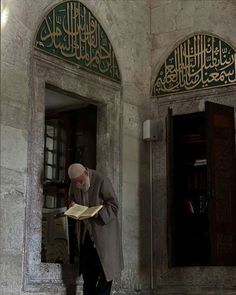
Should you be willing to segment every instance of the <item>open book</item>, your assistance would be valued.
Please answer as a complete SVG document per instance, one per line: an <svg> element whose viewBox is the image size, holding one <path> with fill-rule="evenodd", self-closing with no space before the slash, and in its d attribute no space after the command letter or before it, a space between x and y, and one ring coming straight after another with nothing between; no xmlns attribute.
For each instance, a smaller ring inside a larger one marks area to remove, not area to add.
<svg viewBox="0 0 236 295"><path fill-rule="evenodd" d="M69 217L79 220L81 220L93 217L103 206L104 205L100 205L91 207L83 206L78 204L74 204L72 207L67 210L64 214Z"/></svg>

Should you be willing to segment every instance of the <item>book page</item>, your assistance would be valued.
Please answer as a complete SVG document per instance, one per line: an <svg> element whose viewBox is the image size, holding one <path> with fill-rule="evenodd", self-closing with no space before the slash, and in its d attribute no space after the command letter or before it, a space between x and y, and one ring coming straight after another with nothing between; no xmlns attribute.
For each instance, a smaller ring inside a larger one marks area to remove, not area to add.
<svg viewBox="0 0 236 295"><path fill-rule="evenodd" d="M88 207L76 204L75 203L72 207L67 210L64 214L71 217L77 217L77 218L84 212L85 212Z"/></svg>
<svg viewBox="0 0 236 295"><path fill-rule="evenodd" d="M79 218L80 220L92 217L104 206L102 205L97 205L99 206L94 206L89 208L80 215Z"/></svg>

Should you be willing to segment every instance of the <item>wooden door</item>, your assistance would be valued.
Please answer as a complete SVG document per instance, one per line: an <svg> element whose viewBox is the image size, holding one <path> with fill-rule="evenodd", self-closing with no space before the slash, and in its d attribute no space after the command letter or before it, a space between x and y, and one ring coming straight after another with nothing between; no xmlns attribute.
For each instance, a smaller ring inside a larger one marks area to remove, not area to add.
<svg viewBox="0 0 236 295"><path fill-rule="evenodd" d="M235 133L234 112L234 108L210 102L206 102L206 121L207 139L208 161L209 214L210 235L211 247L211 265L236 265L236 172L235 149Z"/></svg>

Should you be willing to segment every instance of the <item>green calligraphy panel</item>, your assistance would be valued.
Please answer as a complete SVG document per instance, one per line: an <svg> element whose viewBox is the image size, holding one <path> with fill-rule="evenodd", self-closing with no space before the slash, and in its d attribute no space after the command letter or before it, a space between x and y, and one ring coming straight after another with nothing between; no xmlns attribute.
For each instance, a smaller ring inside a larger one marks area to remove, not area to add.
<svg viewBox="0 0 236 295"><path fill-rule="evenodd" d="M80 66L88 70L109 78L120 83L120 74L117 61L111 44L106 34L97 20L87 7L78 1L65 1L52 9L44 18L40 26L36 36L35 43L36 48L43 51L48 54L61 58L69 62Z"/></svg>
<svg viewBox="0 0 236 295"><path fill-rule="evenodd" d="M159 96L175 94L183 92L203 89L215 87L224 86L231 84L236 83L236 54L234 49L224 41L214 36L202 34L196 34L182 43L170 54L161 68L155 81L152 96Z"/></svg>

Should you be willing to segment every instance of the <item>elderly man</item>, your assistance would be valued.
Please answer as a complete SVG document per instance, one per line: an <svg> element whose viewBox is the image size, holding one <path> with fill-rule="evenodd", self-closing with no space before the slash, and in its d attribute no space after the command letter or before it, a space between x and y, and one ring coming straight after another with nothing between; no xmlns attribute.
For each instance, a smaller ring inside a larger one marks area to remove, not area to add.
<svg viewBox="0 0 236 295"><path fill-rule="evenodd" d="M70 206L75 203L90 207L102 204L103 206L96 216L82 221L77 221L76 228L79 250L79 257L80 261L79 266L84 281L83 288L84 295L106 295L110 294L112 281L115 276L120 274L123 267L123 259L118 219L118 202L112 185L108 178L103 176L95 170L89 169L78 163L74 163L68 167L68 174L71 180L69 192L69 198Z"/></svg>

